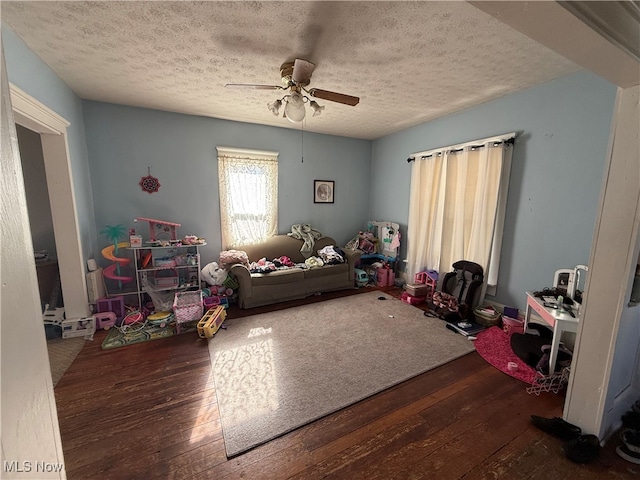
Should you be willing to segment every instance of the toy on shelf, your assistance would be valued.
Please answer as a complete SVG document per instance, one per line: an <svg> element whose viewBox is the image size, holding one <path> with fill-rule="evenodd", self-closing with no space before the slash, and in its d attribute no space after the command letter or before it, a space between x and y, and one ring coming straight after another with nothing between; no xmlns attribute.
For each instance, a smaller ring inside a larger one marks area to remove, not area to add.
<svg viewBox="0 0 640 480"><path fill-rule="evenodd" d="M177 241L177 227L181 227L181 224L142 217L138 217L134 220L139 221L144 221L149 223L150 238L149 236L150 242L155 242L158 231L168 233L171 241Z"/></svg>
<svg viewBox="0 0 640 480"><path fill-rule="evenodd" d="M132 261L128 258L118 257L118 252L120 248L125 248L129 247L129 242L117 242L125 233L125 227L120 224L113 226L107 225L100 233L106 236L113 244L102 249L102 254L106 259L116 263L106 267L103 272L104 277L118 282L118 288L122 289L123 283L128 283L134 281L133 277L122 275L121 267L128 265Z"/></svg>

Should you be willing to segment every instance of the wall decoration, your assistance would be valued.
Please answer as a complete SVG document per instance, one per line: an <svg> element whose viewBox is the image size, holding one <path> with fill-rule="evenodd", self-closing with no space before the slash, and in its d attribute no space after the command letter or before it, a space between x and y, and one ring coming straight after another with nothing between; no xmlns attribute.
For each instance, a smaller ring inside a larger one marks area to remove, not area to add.
<svg viewBox="0 0 640 480"><path fill-rule="evenodd" d="M314 203L334 203L334 181L324 180L314 180Z"/></svg>
<svg viewBox="0 0 640 480"><path fill-rule="evenodd" d="M158 178L151 176L150 171L150 167L148 167L148 174L146 177L142 177L139 183L142 190L150 194L158 191L158 190L161 185L159 182Z"/></svg>

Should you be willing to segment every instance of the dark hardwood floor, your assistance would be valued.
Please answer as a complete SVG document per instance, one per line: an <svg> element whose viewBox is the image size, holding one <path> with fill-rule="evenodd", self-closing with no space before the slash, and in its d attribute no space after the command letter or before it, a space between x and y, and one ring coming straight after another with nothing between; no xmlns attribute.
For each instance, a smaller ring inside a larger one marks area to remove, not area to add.
<svg viewBox="0 0 640 480"><path fill-rule="evenodd" d="M192 333L111 350L100 350L106 332L97 332L94 342L88 342L55 389L67 475L69 479L201 479L242 478L247 479L320 478L353 479L582 479L640 479L640 466L624 461L615 454L616 438L608 442L598 460L586 465L576 465L564 458L561 441L530 426L529 415L561 416L563 397L553 394L527 395L524 384L491 367L474 352L231 459L226 458L206 340ZM232 308L229 314L239 316L247 313ZM324 296L308 299L315 302L332 296Z"/></svg>

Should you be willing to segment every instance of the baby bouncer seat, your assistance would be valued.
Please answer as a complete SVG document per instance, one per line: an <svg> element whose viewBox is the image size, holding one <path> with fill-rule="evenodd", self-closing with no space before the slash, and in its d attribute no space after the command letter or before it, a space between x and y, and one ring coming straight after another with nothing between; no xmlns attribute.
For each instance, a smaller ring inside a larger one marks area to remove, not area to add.
<svg viewBox="0 0 640 480"><path fill-rule="evenodd" d="M437 316L448 321L460 321L461 319L474 320L473 308L477 305L480 292L479 288L484 281L483 268L476 263L464 260L453 263L453 270L445 274L440 285L440 291L435 292L433 297L434 311Z"/></svg>

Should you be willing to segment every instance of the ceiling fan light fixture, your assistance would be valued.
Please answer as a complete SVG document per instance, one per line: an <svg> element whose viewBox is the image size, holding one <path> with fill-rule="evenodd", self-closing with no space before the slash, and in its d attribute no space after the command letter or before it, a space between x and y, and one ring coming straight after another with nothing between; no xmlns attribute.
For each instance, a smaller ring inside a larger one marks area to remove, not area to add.
<svg viewBox="0 0 640 480"><path fill-rule="evenodd" d="M302 121L305 117L305 113L304 100L301 94L297 92L294 92L286 98L286 103L284 112L288 120L294 123L298 123Z"/></svg>
<svg viewBox="0 0 640 480"><path fill-rule="evenodd" d="M309 104L309 105L313 112L313 116L317 116L321 114L322 110L324 110L325 106L320 106L316 101L312 100Z"/></svg>
<svg viewBox="0 0 640 480"><path fill-rule="evenodd" d="M269 110L274 116L278 116L280 107L282 106L282 100L278 99L272 103L267 104Z"/></svg>

